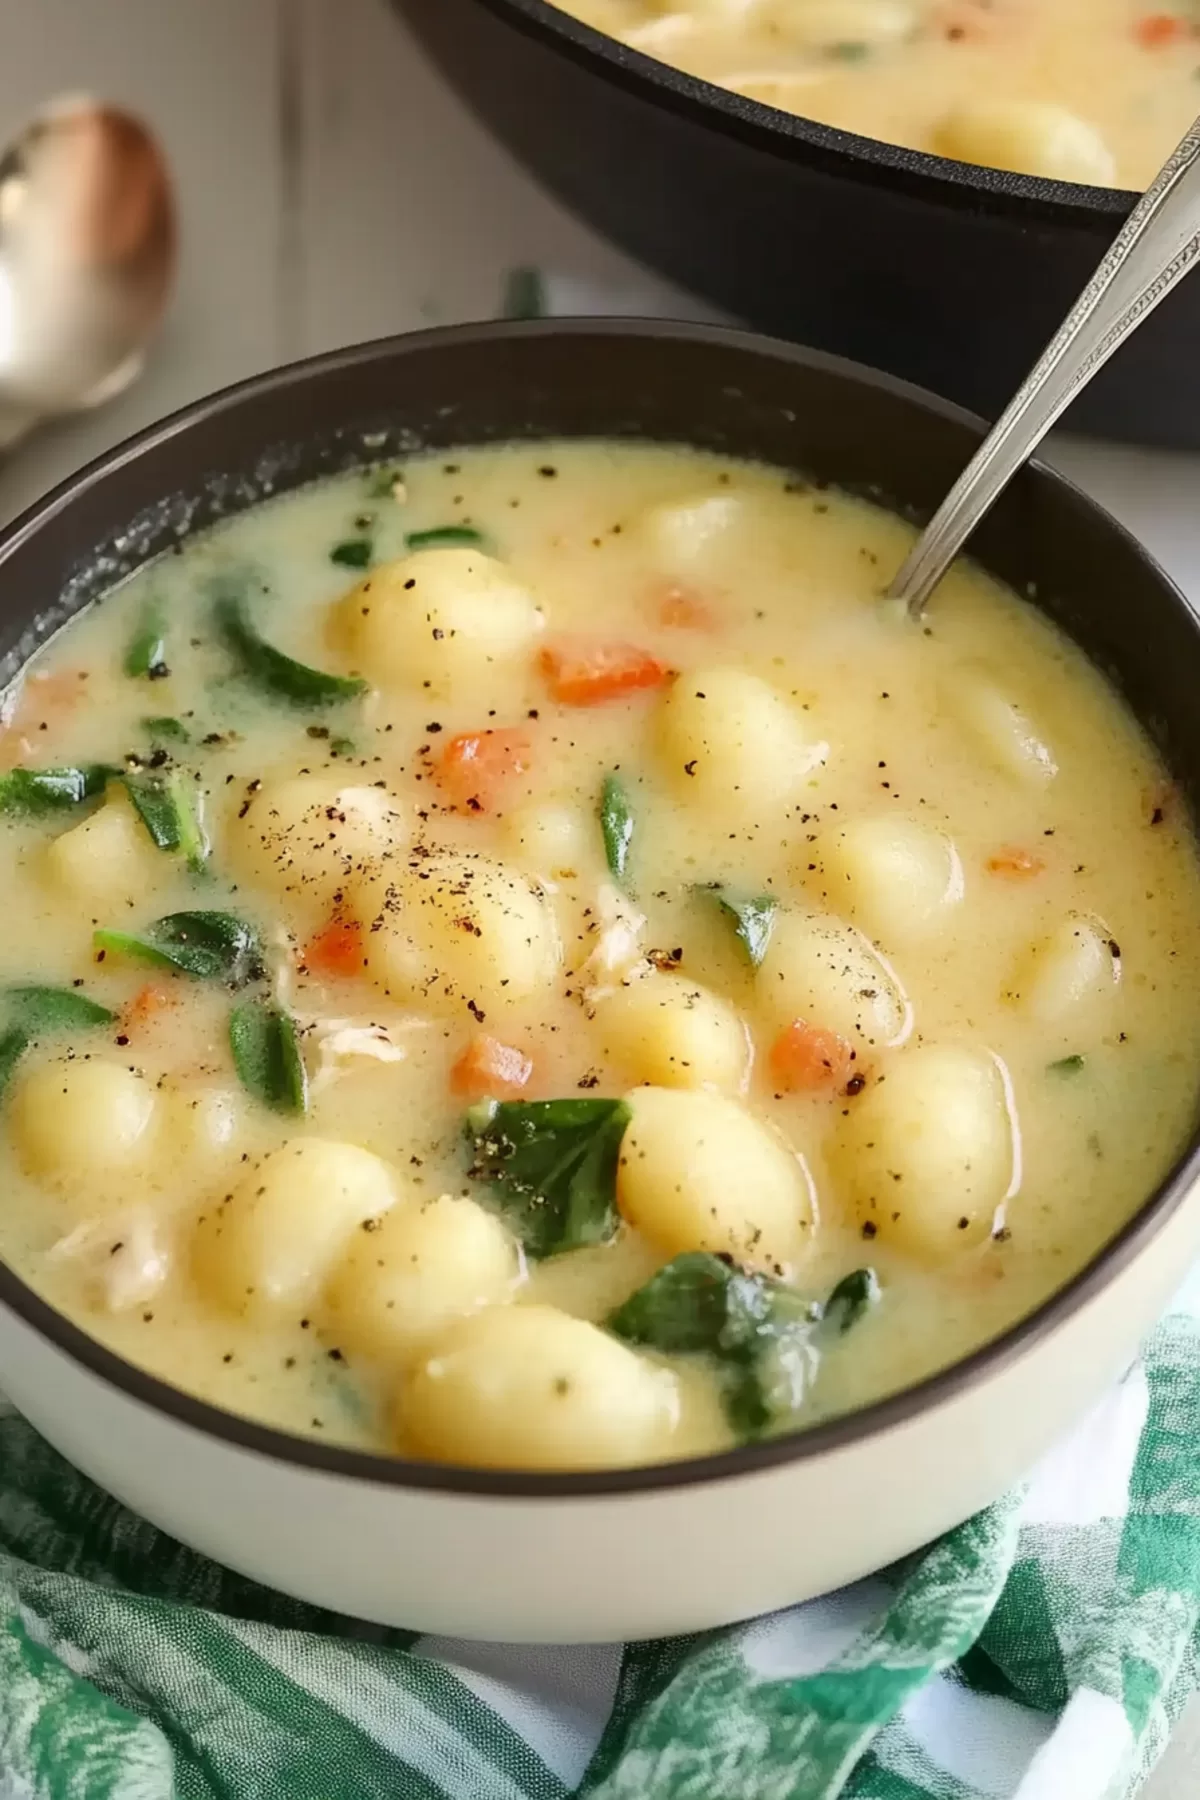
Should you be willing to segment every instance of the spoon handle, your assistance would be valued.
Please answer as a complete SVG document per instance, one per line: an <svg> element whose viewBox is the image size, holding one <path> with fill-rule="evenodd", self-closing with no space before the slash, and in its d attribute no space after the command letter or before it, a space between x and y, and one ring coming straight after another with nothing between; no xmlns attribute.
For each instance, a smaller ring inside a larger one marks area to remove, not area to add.
<svg viewBox="0 0 1200 1800"><path fill-rule="evenodd" d="M1200 250L1200 119L1179 144L1135 208L1053 339L934 515L888 588L888 597L904 605L911 617L920 617L929 596L981 518L1069 404L1104 363L1190 269Z"/></svg>

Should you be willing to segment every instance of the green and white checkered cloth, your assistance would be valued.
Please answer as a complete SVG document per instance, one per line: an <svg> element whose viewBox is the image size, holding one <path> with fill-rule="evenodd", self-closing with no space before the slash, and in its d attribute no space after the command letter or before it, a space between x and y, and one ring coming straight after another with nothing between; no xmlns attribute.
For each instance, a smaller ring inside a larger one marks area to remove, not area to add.
<svg viewBox="0 0 1200 1800"><path fill-rule="evenodd" d="M1026 1485L899 1567L827 1598L751 1624L684 1640L565 1651L457 1643L363 1625L295 1603L210 1564L120 1508L59 1458L15 1412L0 1416L0 1795L6 1800L660 1800L1127 1800L1153 1763L1197 1677L1200 1633L1200 1281L1150 1337L1140 1362Z"/></svg>

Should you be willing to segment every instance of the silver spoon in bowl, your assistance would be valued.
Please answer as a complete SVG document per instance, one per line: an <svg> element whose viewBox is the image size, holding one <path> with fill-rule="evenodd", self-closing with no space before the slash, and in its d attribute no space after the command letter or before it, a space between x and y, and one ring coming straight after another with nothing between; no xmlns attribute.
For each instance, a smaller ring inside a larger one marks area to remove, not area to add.
<svg viewBox="0 0 1200 1800"><path fill-rule="evenodd" d="M1200 251L1200 119L1179 144L1135 208L1050 344L933 516L887 589L887 597L919 619L930 595L979 521L1068 405L1191 267Z"/></svg>
<svg viewBox="0 0 1200 1800"><path fill-rule="evenodd" d="M82 98L54 101L27 123L0 156L0 450L10 446L42 420L98 405L127 387L143 367L146 344L159 322L172 286L176 260L175 210L170 179L161 151L143 123L119 109Z"/></svg>

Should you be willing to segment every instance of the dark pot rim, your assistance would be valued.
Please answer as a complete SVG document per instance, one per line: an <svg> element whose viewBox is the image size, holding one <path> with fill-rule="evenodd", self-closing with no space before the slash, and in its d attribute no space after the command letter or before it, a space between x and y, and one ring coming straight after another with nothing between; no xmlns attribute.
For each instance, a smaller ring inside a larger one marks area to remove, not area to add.
<svg viewBox="0 0 1200 1800"><path fill-rule="evenodd" d="M540 40L639 98L737 138L758 149L790 161L802 159L836 175L899 191L918 198L1032 224L1080 229L1096 237L1112 236L1139 198L1136 192L1040 178L961 162L852 133L771 106L699 78L637 50L584 23L547 0L475 0L506 23Z"/></svg>
<svg viewBox="0 0 1200 1800"><path fill-rule="evenodd" d="M646 1495L698 1484L759 1475L840 1451L881 1435L987 1381L1033 1351L1127 1270L1177 1212L1200 1175L1200 1126L1174 1166L1125 1226L1074 1277L1023 1318L976 1351L895 1394L790 1435L674 1462L587 1473L532 1474L427 1463L321 1442L252 1420L183 1392L104 1346L36 1293L0 1260L0 1304L59 1352L133 1401L211 1439L301 1470L404 1490L430 1491L482 1499L527 1501ZM190 404L109 450L63 481L0 532L0 580L11 553L33 535L58 529L74 501L114 473L219 415L235 413L243 403L281 390L300 393L311 379L433 350L452 342L484 345L532 337L615 336L747 349L782 362L800 363L894 395L982 434L985 425L967 411L898 379L834 356L732 328L654 320L607 318L487 323L439 328L336 350L249 378ZM1171 578L1127 529L1065 478L1039 461L1032 463L1040 481L1130 547L1189 625L1200 661L1200 622Z"/></svg>

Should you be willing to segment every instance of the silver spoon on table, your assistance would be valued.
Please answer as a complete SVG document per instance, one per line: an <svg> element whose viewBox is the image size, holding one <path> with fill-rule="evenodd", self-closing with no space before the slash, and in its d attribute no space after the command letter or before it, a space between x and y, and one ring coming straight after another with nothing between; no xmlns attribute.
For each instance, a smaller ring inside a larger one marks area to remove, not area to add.
<svg viewBox="0 0 1200 1800"><path fill-rule="evenodd" d="M144 125L122 110L82 98L55 102L34 116L0 155L0 449L8 448L42 420L98 405L123 390L142 370L147 342L159 323L173 283L176 258L175 210L170 179L161 151Z"/></svg>
<svg viewBox="0 0 1200 1800"><path fill-rule="evenodd" d="M1180 143L1134 210L1048 347L946 497L887 589L887 596L919 619L930 595L979 521L1069 404L1120 345L1191 268L1200 250L1200 119Z"/></svg>

